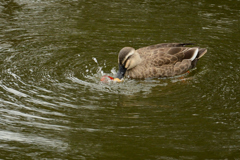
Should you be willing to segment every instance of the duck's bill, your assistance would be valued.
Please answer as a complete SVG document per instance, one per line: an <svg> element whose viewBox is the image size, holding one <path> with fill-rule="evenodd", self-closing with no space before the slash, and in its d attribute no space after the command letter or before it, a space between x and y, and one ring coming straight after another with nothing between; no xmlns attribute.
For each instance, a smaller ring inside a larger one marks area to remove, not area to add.
<svg viewBox="0 0 240 160"><path fill-rule="evenodd" d="M115 79L118 78L120 80L122 80L123 79L127 69L122 65L119 65L119 69L117 75Z"/></svg>
<svg viewBox="0 0 240 160"><path fill-rule="evenodd" d="M115 77L113 81L120 82L124 81L123 80L123 79L116 78Z"/></svg>

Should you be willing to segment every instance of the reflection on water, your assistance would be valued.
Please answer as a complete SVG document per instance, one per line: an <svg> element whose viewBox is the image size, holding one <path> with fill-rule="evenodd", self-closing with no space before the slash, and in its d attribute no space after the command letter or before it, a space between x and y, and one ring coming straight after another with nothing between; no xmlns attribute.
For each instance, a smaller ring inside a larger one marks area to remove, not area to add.
<svg viewBox="0 0 240 160"><path fill-rule="evenodd" d="M207 2L203 0L196 2L180 1L165 1L159 2L151 0L121 2L60 0L56 1L34 0L7 0L0 3L0 127L0 158L5 159L100 159L154 159L234 159L238 158L240 147L239 114L239 47L239 6L231 0L222 2L216 1ZM193 42L202 47L208 48L208 52L199 62L197 68L186 74L178 77L170 78L137 80L125 79L123 83L101 83L100 78L104 75L116 76L117 67L117 53L123 46L131 46L135 48L166 42Z"/></svg>

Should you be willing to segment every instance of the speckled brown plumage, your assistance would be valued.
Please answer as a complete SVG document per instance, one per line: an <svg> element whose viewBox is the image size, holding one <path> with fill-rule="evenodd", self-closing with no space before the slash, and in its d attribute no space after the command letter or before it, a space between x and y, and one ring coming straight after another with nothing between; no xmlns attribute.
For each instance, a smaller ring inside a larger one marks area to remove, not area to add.
<svg viewBox="0 0 240 160"><path fill-rule="evenodd" d="M182 74L195 67L197 62L208 50L204 48L194 47L184 47L187 45L192 45L189 43L182 44L178 43L162 43L164 44L159 44L145 47L134 50L134 55L132 50L128 47L122 49L119 54L119 65L123 65L126 69L125 77L137 79L152 77L170 77ZM137 65L131 68L131 64L135 59L135 54L139 54L141 60L137 64ZM127 54L128 50L132 54Z"/></svg>

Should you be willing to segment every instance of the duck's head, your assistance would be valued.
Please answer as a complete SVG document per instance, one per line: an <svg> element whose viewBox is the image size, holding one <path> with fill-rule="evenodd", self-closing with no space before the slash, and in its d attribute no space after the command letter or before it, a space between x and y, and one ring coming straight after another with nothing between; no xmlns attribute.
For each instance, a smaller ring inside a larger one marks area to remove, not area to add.
<svg viewBox="0 0 240 160"><path fill-rule="evenodd" d="M118 78L120 80L123 78L127 70L129 70L133 68L139 64L140 62L141 64L141 59L139 54L138 53L134 48L130 47L125 47L121 49L118 55L118 61L119 69L117 74L116 79Z"/></svg>

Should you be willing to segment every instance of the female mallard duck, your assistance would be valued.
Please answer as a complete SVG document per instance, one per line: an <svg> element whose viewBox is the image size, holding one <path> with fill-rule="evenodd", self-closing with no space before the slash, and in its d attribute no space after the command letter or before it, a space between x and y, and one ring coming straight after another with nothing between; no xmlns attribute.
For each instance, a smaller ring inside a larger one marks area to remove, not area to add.
<svg viewBox="0 0 240 160"><path fill-rule="evenodd" d="M161 43L163 44L158 44L140 48L136 50L131 47L125 47L120 50L118 57L119 70L115 79L117 81L118 81L125 77L136 79L140 79L154 77L170 77L182 74L195 67L197 62L208 50L204 48L194 47L184 47L187 45L193 45L190 43Z"/></svg>

